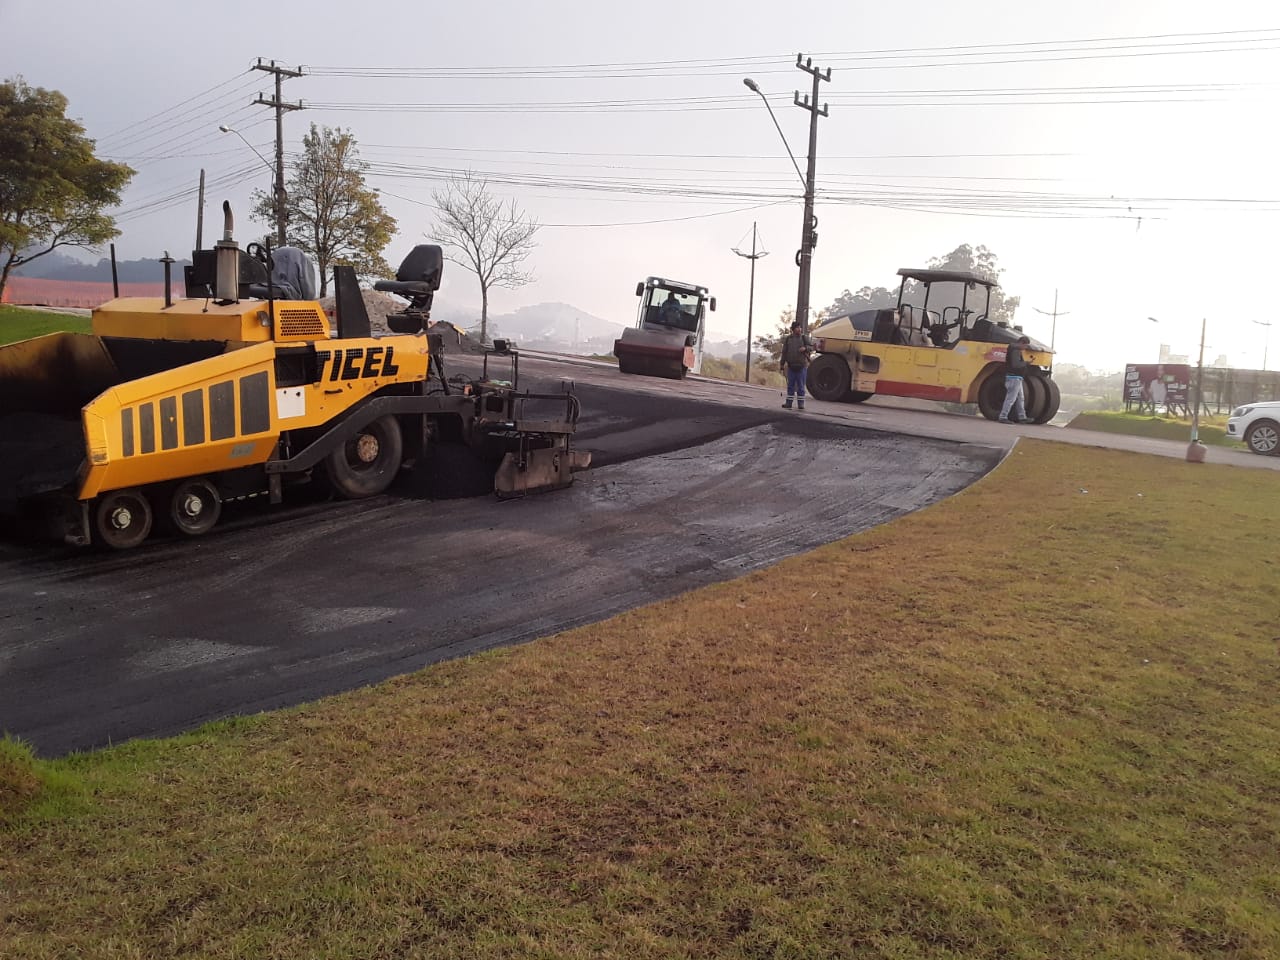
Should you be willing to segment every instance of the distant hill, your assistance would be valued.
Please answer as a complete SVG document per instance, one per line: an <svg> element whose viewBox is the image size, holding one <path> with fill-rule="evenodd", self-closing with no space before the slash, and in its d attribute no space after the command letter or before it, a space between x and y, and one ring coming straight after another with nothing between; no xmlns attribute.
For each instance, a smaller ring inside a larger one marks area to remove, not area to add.
<svg viewBox="0 0 1280 960"><path fill-rule="evenodd" d="M623 324L602 319L569 304L553 302L526 306L509 313L491 314L489 318L489 337L506 337L525 348L565 352L588 353L609 352L615 339L621 334ZM437 303L432 310L433 319L450 322L469 330L479 326L478 308Z"/></svg>
<svg viewBox="0 0 1280 960"><path fill-rule="evenodd" d="M564 302L547 302L520 308L510 313L492 314L489 319L489 337L505 337L513 340L520 346L533 349L584 354L609 353L625 326L631 326L632 319L629 315L624 322L608 321ZM479 328L478 308L437 302L432 311L433 319L452 323L469 330ZM745 360L746 339L734 341L705 341L704 352L708 355L741 362Z"/></svg>
<svg viewBox="0 0 1280 960"><path fill-rule="evenodd" d="M111 261L105 256L94 264L58 253L46 253L46 255L14 269L15 274L37 280L76 280L80 282L111 283ZM158 260L115 260L115 268L120 283L164 283L164 265ZM186 260L174 260L172 267L174 279L182 280L182 268L192 261Z"/></svg>
<svg viewBox="0 0 1280 960"><path fill-rule="evenodd" d="M40 257L14 270L15 274L29 278L69 281L110 282L112 278L110 258L101 258L95 264L55 252ZM164 274L163 264L157 259L117 260L118 279L120 283L162 283ZM182 279L182 266L190 264L190 260L177 258L171 268L173 278Z"/></svg>

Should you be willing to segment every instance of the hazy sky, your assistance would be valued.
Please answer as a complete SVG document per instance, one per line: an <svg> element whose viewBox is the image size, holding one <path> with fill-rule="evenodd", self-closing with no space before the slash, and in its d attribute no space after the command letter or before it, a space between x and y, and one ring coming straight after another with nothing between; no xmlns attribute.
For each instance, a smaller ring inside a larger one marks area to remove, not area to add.
<svg viewBox="0 0 1280 960"><path fill-rule="evenodd" d="M812 284L813 306L826 306L845 288L892 284L897 267L919 266L965 242L997 252L1007 292L1023 297L1017 323L1048 341L1055 287L1059 292L1058 358L1102 370L1155 359L1160 342L1194 356L1202 316L1209 324L1206 363L1225 353L1236 366L1261 366L1265 337L1274 331L1268 365L1280 365L1280 332L1265 301L1226 294L1237 273L1270 263L1280 230L1280 188L1275 184L1280 90L1280 10L1262 0L1079 0L1066 4L1015 2L886 4L854 0L792 8L775 2L513 3L334 2L185 4L0 0L5 75L63 91L102 153L139 170L119 213L121 258L182 254L194 243L195 187L201 166L210 180L206 240L221 200L232 200L247 240L249 194L270 185L270 172L239 139L216 129L227 122L270 158L274 132L271 110L250 103L272 80L249 66L261 56L308 72L285 83L284 97L308 105L285 119L286 151L296 151L309 122L350 129L401 230L386 256L394 265L431 226L431 192L450 171L473 169L545 224L533 262L537 283L493 297L494 312L556 299L624 324L634 321L636 280L659 274L710 286L720 303L709 327L718 338L745 336L749 265L730 248L748 249L753 219L770 254L756 264L755 330L768 329L795 297L801 185L762 101L741 84L745 75L759 82L803 168L808 114L789 102L811 79L793 66L798 51L833 70L821 93L831 112L819 125L818 234ZM474 277L452 266L439 302L479 304Z"/></svg>

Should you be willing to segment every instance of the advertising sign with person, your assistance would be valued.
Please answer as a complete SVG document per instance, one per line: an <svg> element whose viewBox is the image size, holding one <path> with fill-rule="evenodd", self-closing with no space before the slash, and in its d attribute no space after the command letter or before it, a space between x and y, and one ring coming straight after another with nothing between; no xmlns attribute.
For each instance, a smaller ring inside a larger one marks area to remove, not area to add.
<svg viewBox="0 0 1280 960"><path fill-rule="evenodd" d="M1125 371L1124 392L1126 407L1136 404L1141 408L1148 407L1153 410L1185 408L1189 404L1191 376L1191 367L1187 364L1128 364Z"/></svg>

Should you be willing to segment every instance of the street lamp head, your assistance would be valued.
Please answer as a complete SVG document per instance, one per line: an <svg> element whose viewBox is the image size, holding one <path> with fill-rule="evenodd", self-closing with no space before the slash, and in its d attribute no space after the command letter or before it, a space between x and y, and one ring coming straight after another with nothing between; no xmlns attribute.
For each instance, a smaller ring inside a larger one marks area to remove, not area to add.
<svg viewBox="0 0 1280 960"><path fill-rule="evenodd" d="M753 79L744 77L743 82L747 88L756 93L760 93L759 87Z"/></svg>
<svg viewBox="0 0 1280 960"><path fill-rule="evenodd" d="M1154 323L1158 323L1160 322L1157 318L1151 317L1149 316L1147 319Z"/></svg>
<svg viewBox="0 0 1280 960"><path fill-rule="evenodd" d="M232 133L237 132L227 125L223 124L224 125L220 125L218 129L223 133Z"/></svg>

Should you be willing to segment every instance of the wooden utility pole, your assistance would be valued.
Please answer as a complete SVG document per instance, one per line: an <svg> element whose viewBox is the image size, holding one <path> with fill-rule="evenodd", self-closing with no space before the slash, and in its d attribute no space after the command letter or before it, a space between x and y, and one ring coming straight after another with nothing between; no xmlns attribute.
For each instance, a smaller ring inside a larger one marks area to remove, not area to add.
<svg viewBox="0 0 1280 960"><path fill-rule="evenodd" d="M205 171L202 167L200 171L198 194L197 224L196 228L195 251L203 250L202 243L203 217L205 202Z"/></svg>
<svg viewBox="0 0 1280 960"><path fill-rule="evenodd" d="M802 332L807 335L809 329L810 279L812 255L817 241L817 220L813 213L815 188L817 129L818 118L828 116L828 107L825 103L818 109L819 81L830 81L831 71L828 67L825 73L812 65L812 60L798 53L796 67L812 75L812 95L795 93L794 104L811 112L804 200L804 217L800 248L796 255L799 277L795 318L802 323Z"/></svg>
<svg viewBox="0 0 1280 960"><path fill-rule="evenodd" d="M253 103L274 108L276 113L276 139L275 143L276 165L274 192L274 202L277 224L277 242L282 246L286 244L287 198L284 183L283 128L282 121L284 112L304 109L301 100L294 103L285 103L282 98L282 82L284 78L296 78L304 75L301 66L296 70L289 70L276 64L274 60L265 65L260 57L253 69L273 74L275 78L275 95L273 99L265 99L261 93Z"/></svg>

